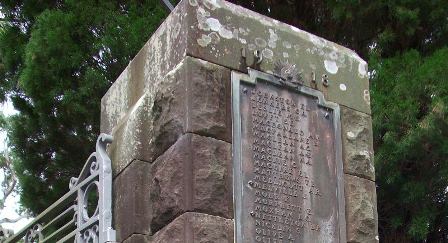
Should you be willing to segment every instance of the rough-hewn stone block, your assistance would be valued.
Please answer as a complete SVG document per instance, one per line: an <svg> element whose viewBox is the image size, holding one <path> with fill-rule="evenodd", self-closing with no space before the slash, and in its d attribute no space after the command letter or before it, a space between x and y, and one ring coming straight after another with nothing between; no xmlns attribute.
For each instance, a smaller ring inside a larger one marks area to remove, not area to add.
<svg viewBox="0 0 448 243"><path fill-rule="evenodd" d="M126 243L143 243L150 242L150 239L148 235L138 234L134 234L125 240L121 242Z"/></svg>
<svg viewBox="0 0 448 243"><path fill-rule="evenodd" d="M371 180L375 181L375 175L373 155L373 143L371 117L368 115L345 107L341 107L341 112L342 140L343 150L344 172L350 174L362 177Z"/></svg>
<svg viewBox="0 0 448 243"><path fill-rule="evenodd" d="M185 213L178 217L172 222L153 236L150 242L155 243L213 243L234 243L233 232L233 220L215 216L199 213Z"/></svg>
<svg viewBox="0 0 448 243"><path fill-rule="evenodd" d="M376 199L376 192L375 183L369 180L345 174L346 213L347 229L347 242L352 243L371 243L378 242L378 231Z"/></svg>
<svg viewBox="0 0 448 243"><path fill-rule="evenodd" d="M133 234L148 234L150 231L149 223L150 219L150 215L148 210L149 202L149 193L148 189L150 182L150 164L142 161L133 161L123 172L116 177L113 184L114 188L114 224L117 231L117 240L120 242Z"/></svg>
<svg viewBox="0 0 448 243"><path fill-rule="evenodd" d="M112 130L146 92L154 93L165 80L165 75L176 66L179 62L185 58L185 52L187 40L186 37L189 30L188 25L187 16L185 11L177 11L169 15L147 42L122 73L103 97L101 104L101 132L110 133Z"/></svg>
<svg viewBox="0 0 448 243"><path fill-rule="evenodd" d="M188 83L187 92L188 96L187 113L188 118L186 122L187 126L187 132L190 132L213 137L230 142L231 142L231 111L230 70L222 67L199 59L187 58L186 77Z"/></svg>
<svg viewBox="0 0 448 243"><path fill-rule="evenodd" d="M174 143L183 133L190 132L205 135L228 141L231 140L230 87L230 71L225 68L187 56L176 68L166 75L165 80L161 82L150 92L145 92L114 128L112 132L116 142L111 145L110 152L113 163L114 174L118 173L134 159L151 162L155 159Z"/></svg>
<svg viewBox="0 0 448 243"><path fill-rule="evenodd" d="M153 232L158 230L179 215L188 211L202 212L208 214L222 216L228 218L233 218L231 151L231 144L211 138L190 134L186 134L179 139L174 145L155 161L151 171L150 202L152 209L151 228Z"/></svg>

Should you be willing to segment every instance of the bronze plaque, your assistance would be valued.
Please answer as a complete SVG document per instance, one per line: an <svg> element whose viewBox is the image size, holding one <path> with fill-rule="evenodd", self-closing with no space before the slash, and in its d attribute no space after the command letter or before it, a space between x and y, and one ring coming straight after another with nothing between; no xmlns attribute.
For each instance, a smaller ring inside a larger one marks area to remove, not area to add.
<svg viewBox="0 0 448 243"><path fill-rule="evenodd" d="M318 91L300 86L296 87L289 85L272 75L250 70L250 76L237 73L232 74L233 96L233 118L234 132L233 136L234 158L235 235L237 243L256 242L282 243L303 242L345 242L345 231L342 166L340 146L339 111L338 105L324 101L322 94Z"/></svg>

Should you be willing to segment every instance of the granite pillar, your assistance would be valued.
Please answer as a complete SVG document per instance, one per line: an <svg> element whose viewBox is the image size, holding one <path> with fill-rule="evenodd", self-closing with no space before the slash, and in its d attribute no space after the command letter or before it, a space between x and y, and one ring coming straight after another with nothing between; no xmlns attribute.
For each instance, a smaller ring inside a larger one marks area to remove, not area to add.
<svg viewBox="0 0 448 243"><path fill-rule="evenodd" d="M353 51L304 31L253 12L222 0L182 0L161 25L123 72L102 99L101 108L101 132L112 134L115 139L109 150L113 165L114 179L114 227L117 231L117 241L125 242L234 242L234 222L232 142L232 108L231 72L247 73L247 67L272 75L278 62L294 64L303 77L303 85L322 92L326 100L339 105L341 112L340 120L343 169L344 173L346 238L348 242L378 242L375 182L373 159L372 135L367 64Z"/></svg>

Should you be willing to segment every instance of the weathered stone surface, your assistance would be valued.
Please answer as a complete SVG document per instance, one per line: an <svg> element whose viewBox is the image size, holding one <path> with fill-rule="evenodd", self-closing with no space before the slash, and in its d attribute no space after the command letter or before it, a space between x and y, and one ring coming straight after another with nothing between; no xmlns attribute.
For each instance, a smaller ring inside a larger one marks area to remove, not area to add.
<svg viewBox="0 0 448 243"><path fill-rule="evenodd" d="M184 59L187 40L184 36L188 36L188 21L186 21L186 11L177 11L169 15L135 57L107 92L102 99L101 106L101 131L109 134L112 130L137 102L147 92L154 94L165 80L164 76Z"/></svg>
<svg viewBox="0 0 448 243"><path fill-rule="evenodd" d="M367 73L367 64L353 51L321 38L288 25L227 2L219 0L213 0L196 1L184 0L179 9L187 9L187 17L190 28L187 44L187 54L224 66L246 72L246 62L254 68L267 72L274 70L275 63L280 60L295 64L303 74L305 85L312 87L311 81L312 71L316 75L318 83L317 88L323 91L327 99L367 113L370 113L369 98L369 85ZM261 64L253 65L253 54L255 50L259 51L263 58ZM321 78L325 73L330 79L330 87L322 86ZM241 51L244 47L247 59L242 58Z"/></svg>
<svg viewBox="0 0 448 243"><path fill-rule="evenodd" d="M172 145L185 132L197 133L228 141L231 140L230 87L230 71L225 68L187 56L175 69L166 75L163 82L158 83L158 87L154 87L152 91L144 93L134 105L113 129L111 134L115 137L115 141L110 148L110 153L113 163L114 174L118 173L134 159L151 162Z"/></svg>
<svg viewBox="0 0 448 243"><path fill-rule="evenodd" d="M371 117L369 115L341 106L341 116L342 136L343 150L344 172L350 174L362 177L371 180L375 181L375 175L373 155L373 141Z"/></svg>
<svg viewBox="0 0 448 243"><path fill-rule="evenodd" d="M179 215L187 211L203 212L208 214L222 216L226 218L233 218L231 154L231 144L211 138L190 134L186 134L179 139L174 145L155 161L151 171L150 202L152 208L151 231L155 232Z"/></svg>
<svg viewBox="0 0 448 243"><path fill-rule="evenodd" d="M199 213L185 213L178 217L172 222L154 235L151 242L156 243L168 243L166 242L175 243L234 243L233 234L233 220L215 216Z"/></svg>
<svg viewBox="0 0 448 243"><path fill-rule="evenodd" d="M378 230L376 200L375 183L369 180L345 174L346 213L347 229L347 242L354 243L361 243L378 242Z"/></svg>
<svg viewBox="0 0 448 243"><path fill-rule="evenodd" d="M141 234L134 234L125 240L121 242L125 243L145 243L150 242L150 236Z"/></svg>
<svg viewBox="0 0 448 243"><path fill-rule="evenodd" d="M370 101L367 65L356 53L343 47L311 34L261 15L233 4L220 0L211 1L183 0L178 4L176 8L159 28L102 99L102 109L101 130L106 133L111 130L145 92L153 92L164 80L164 76L180 62L185 56L193 56L216 64L245 72L248 65L265 72L272 72L277 61L281 60L296 64L302 72L306 86L315 87L310 82L313 72L317 78L318 84L315 88L321 90L327 95L327 99L366 113L370 113ZM264 56L261 65L253 66L253 53L257 49ZM328 75L330 82L328 87L323 86L320 77L324 74ZM241 51L244 47L246 51L246 58L242 58Z"/></svg>
<svg viewBox="0 0 448 243"><path fill-rule="evenodd" d="M135 159L151 162L156 158L182 135L184 131L184 113L183 106L184 100L183 93L179 92L177 84L180 82L172 77L165 88L161 88L159 95L151 102L151 97L144 95L136 104L122 123L117 125L112 134L115 139L115 143L111 144L109 152L113 165L114 174L117 174L125 168L129 163Z"/></svg>
<svg viewBox="0 0 448 243"><path fill-rule="evenodd" d="M150 231L149 223L150 219L150 214L148 210L149 200L150 202L148 189L150 182L150 164L148 163L136 160L132 162L124 171L115 178L113 185L113 197L114 201L113 206L114 220L115 228L117 232L117 240L120 242L133 234L148 234Z"/></svg>
<svg viewBox="0 0 448 243"><path fill-rule="evenodd" d="M188 111L186 115L190 118L187 119L187 132L190 132L213 137L230 142L231 142L231 111L230 70L221 67L199 59L187 58L187 68L186 68L188 84L187 91L188 89Z"/></svg>

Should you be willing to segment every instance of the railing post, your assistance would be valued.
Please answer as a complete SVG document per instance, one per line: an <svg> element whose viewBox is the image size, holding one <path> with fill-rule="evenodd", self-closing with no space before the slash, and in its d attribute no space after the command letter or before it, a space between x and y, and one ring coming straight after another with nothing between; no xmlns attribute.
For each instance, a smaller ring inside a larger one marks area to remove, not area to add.
<svg viewBox="0 0 448 243"><path fill-rule="evenodd" d="M112 143L113 138L109 135L105 134L101 134L98 139L96 146L97 160L100 165L100 175L99 179L101 187L99 189L100 196L99 197L99 205L100 209L99 216L99 227L100 231L99 234L100 242L115 242L116 238L115 230L112 227L112 174L111 161L106 152L107 144Z"/></svg>

